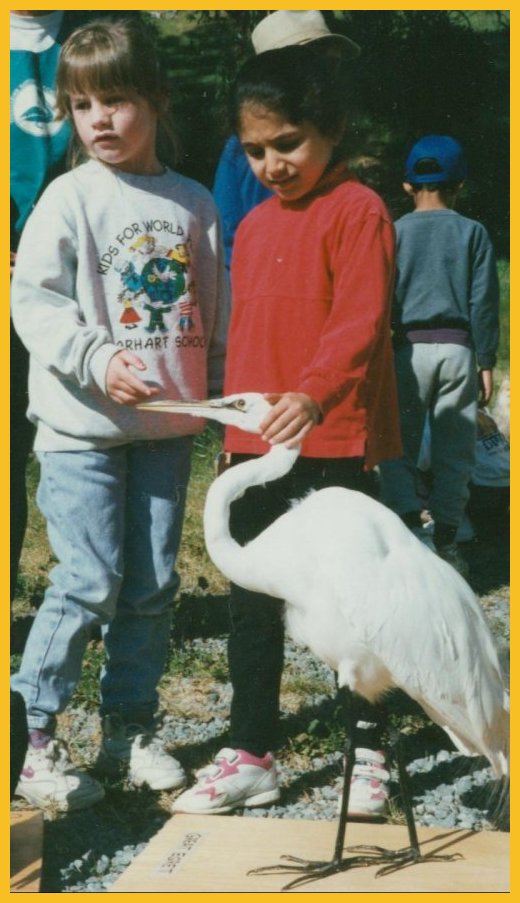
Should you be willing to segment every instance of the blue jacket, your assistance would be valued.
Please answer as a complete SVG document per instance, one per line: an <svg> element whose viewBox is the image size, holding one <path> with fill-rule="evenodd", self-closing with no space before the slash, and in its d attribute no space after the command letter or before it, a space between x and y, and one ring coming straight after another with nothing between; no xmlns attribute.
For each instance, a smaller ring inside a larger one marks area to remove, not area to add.
<svg viewBox="0 0 520 903"><path fill-rule="evenodd" d="M239 140L235 135L231 135L224 146L216 171L213 189L213 196L222 220L226 267L230 267L232 249L235 233L238 226L247 213L262 201L271 196L272 192L263 186L253 174Z"/></svg>
<svg viewBox="0 0 520 903"><path fill-rule="evenodd" d="M10 180L11 208L11 249L16 249L19 237L28 216L44 188L58 175L66 169L67 153L71 132L70 123L55 118L55 87L58 59L62 44L73 30L93 18L99 18L107 14L100 12L52 11L36 19L42 31L37 50L10 49ZM24 17L11 16L11 38L21 35L27 24Z"/></svg>

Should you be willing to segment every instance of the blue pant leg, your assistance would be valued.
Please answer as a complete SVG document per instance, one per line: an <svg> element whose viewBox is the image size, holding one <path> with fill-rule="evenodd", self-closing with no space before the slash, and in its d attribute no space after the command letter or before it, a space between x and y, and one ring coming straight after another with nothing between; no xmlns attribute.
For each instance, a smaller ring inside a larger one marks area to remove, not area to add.
<svg viewBox="0 0 520 903"><path fill-rule="evenodd" d="M114 619L104 630L107 658L101 679L101 715L117 712L128 722L133 721L146 724L152 720L158 705L157 685L163 673L169 649L172 603L180 582L175 567L181 535L190 470L192 439L184 437L176 439L134 444L129 451L124 557L124 577Z"/></svg>
<svg viewBox="0 0 520 903"><path fill-rule="evenodd" d="M437 390L431 408L430 420L431 428L431 466L433 474L433 488L430 500L431 511L435 521L458 526L461 522L469 496L469 482L475 462L477 422L478 379L474 352L469 347L453 344L444 344L436 346L440 362Z"/></svg>
<svg viewBox="0 0 520 903"><path fill-rule="evenodd" d="M12 680L13 689L19 690L25 699L29 727L50 730L54 727L56 715L67 706L79 679L85 649L93 625L107 623L113 615L122 577L122 543L125 497L125 449L112 449L106 451L50 452L39 454L41 473L37 499L40 509L46 518L50 545L58 562L49 575L50 583L26 644L19 673Z"/></svg>
<svg viewBox="0 0 520 903"><path fill-rule="evenodd" d="M436 363L431 351L433 346L425 344L412 344L406 343L395 350L395 361L399 407L400 428L404 455L400 458L380 462L381 496L384 503L398 514L421 510L422 505L417 494L416 471L427 412L436 380Z"/></svg>

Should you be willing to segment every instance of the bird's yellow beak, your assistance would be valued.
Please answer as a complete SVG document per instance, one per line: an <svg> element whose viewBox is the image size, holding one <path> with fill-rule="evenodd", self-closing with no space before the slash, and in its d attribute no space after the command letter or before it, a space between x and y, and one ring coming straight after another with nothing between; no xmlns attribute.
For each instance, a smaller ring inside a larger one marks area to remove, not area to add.
<svg viewBox="0 0 520 903"><path fill-rule="evenodd" d="M187 414L200 412L200 416L204 416L204 409L208 409L212 404L211 400L191 401L169 400L155 400L157 401L145 402L135 405L137 409L145 411L171 413Z"/></svg>

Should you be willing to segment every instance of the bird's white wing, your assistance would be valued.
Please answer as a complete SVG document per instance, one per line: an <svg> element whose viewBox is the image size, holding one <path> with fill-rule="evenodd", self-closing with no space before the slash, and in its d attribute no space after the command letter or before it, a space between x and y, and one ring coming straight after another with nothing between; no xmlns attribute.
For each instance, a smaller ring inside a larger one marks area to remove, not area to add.
<svg viewBox="0 0 520 903"><path fill-rule="evenodd" d="M377 617L368 615L366 641L391 674L395 684L417 701L434 721L447 731L462 752L486 755L499 775L507 771L509 724L509 705L494 644L479 603L470 587L453 568L433 553L411 555L409 549L396 548L380 567L377 593L386 600L384 606L377 605Z"/></svg>

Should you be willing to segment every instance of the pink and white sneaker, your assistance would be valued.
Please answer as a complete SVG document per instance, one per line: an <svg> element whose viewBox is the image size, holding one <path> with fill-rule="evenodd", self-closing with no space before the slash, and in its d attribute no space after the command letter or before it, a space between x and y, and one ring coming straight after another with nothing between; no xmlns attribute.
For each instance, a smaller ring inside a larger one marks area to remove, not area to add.
<svg viewBox="0 0 520 903"><path fill-rule="evenodd" d="M214 762L200 770L196 774L197 781L195 785L180 795L172 805L172 812L196 814L223 814L240 807L266 805L277 801L280 796L274 758L270 752L260 758L252 755L245 751L223 748L217 754Z"/></svg>
<svg viewBox="0 0 520 903"><path fill-rule="evenodd" d="M351 780L348 811L348 816L352 818L367 819L385 817L387 813L390 775L386 767L386 758L384 752L361 748L356 748L356 759ZM338 803L338 813L341 807L341 797Z"/></svg>

